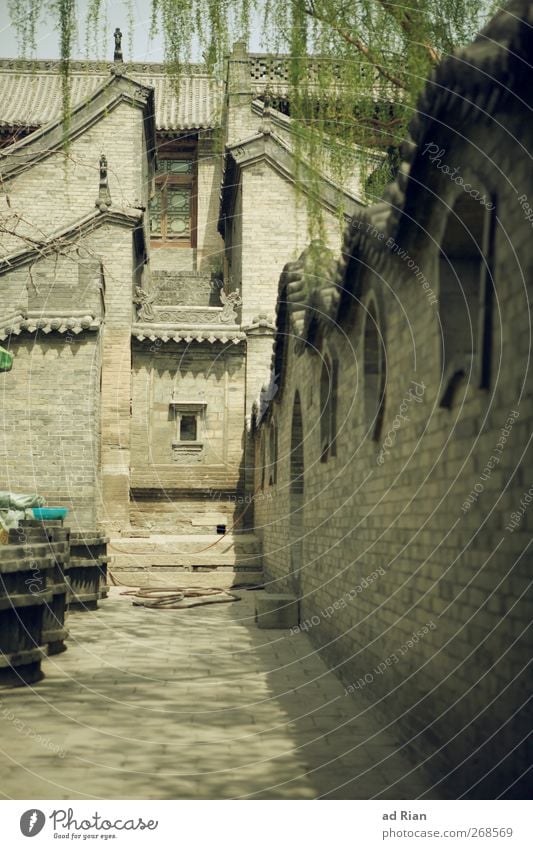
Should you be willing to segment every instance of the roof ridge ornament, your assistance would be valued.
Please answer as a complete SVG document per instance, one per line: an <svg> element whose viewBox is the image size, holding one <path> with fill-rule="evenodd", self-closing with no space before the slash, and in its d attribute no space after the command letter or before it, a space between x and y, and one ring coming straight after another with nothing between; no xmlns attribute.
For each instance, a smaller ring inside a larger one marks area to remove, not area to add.
<svg viewBox="0 0 533 849"><path fill-rule="evenodd" d="M259 132L265 135L268 135L272 133L272 110L270 106L270 99L266 93L264 103L263 101L262 118L259 127Z"/></svg>
<svg viewBox="0 0 533 849"><path fill-rule="evenodd" d="M122 43L122 34L121 29L117 27L114 32L114 39L115 43L114 52L114 57L113 55L114 62L123 62Z"/></svg>
<svg viewBox="0 0 533 849"><path fill-rule="evenodd" d="M100 155L99 169L100 173L98 197L95 206L102 212L111 206L112 201L111 198L108 181L107 160L105 154Z"/></svg>

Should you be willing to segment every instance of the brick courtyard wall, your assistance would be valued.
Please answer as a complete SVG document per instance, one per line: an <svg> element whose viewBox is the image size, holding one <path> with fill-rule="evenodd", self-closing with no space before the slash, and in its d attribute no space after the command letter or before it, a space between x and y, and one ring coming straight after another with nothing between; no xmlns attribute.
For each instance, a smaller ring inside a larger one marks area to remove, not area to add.
<svg viewBox="0 0 533 849"><path fill-rule="evenodd" d="M26 334L11 340L10 349L14 355L14 364L11 372L0 375L1 410L0 415L0 477L3 489L24 493L37 493L44 496L48 505L69 507L69 526L73 529L89 530L95 527L98 496L99 443L98 434L100 353L98 333L85 332L78 334L48 335L38 332L32 335Z"/></svg>
<svg viewBox="0 0 533 849"><path fill-rule="evenodd" d="M173 532L214 533L216 524L229 524L243 486L241 478L243 458L242 429L244 410L245 370L245 350L243 345L214 343L181 345L157 340L159 344L147 342L135 344L133 355L131 485L134 495L132 506L132 524L140 527L151 521L154 533ZM178 438L176 421L171 404L172 399L183 402L205 404L198 427L197 442L202 444L201 452L191 457L182 455L175 448Z"/></svg>
<svg viewBox="0 0 533 849"><path fill-rule="evenodd" d="M533 195L522 151L532 145L519 115L498 114L488 134L483 125L463 128L467 140L443 130L436 140L450 168L459 167L465 181L496 202L499 223L495 233L492 374L490 390L479 389L476 376L460 381L450 408L439 407L442 391L439 303L431 303L427 287L409 271L408 262L413 259L438 297L438 250L447 215L461 190L426 157L419 154L412 171L414 188L397 238L405 258L391 258L375 273L355 263L360 282L359 296L314 340L319 352L295 353L293 339L286 348L281 388L256 436L256 491L261 492L261 456L268 446L270 421L278 426L277 482L255 503L255 532L262 537L268 590L297 592L301 599L301 618L312 640L345 682L347 697L364 689L375 709L397 724L402 741L416 759L431 754L430 765L453 796L492 797L519 778L528 763L521 741L528 728L524 714L524 635L530 616L523 599L529 579L525 552L533 527L533 511L520 509L531 486L532 453L528 446L533 418L531 388L527 373L530 342L531 225L517 199L517 190ZM365 323L373 298L386 350L386 391L382 427L376 440L365 406ZM291 518L290 471L292 410L296 391L301 397L304 437L303 567L299 575L291 574ZM319 374L326 354L339 360L336 455L321 463ZM361 258L362 266L374 267L383 243L377 229Z"/></svg>
<svg viewBox="0 0 533 849"><path fill-rule="evenodd" d="M243 325L251 325L261 313L272 323L274 318L279 274L287 261L296 259L308 242L308 215L305 198L298 195L293 184L279 175L265 162L242 170L242 189L237 210L241 221L238 231L242 241L233 248L236 253L240 247L240 256L235 265L241 272L242 319ZM246 413L249 417L253 403L258 401L262 386L270 383L270 341L266 336L261 341L253 339L248 349ZM338 252L340 244L340 232L338 218L324 210L324 222L329 246Z"/></svg>
<svg viewBox="0 0 533 849"><path fill-rule="evenodd" d="M197 234L198 245L197 256L197 267L199 271L208 271L212 269L222 272L223 266L223 242L217 230L220 197L220 184L222 176L222 159L214 140L200 136L198 152L198 211Z"/></svg>
<svg viewBox="0 0 533 849"><path fill-rule="evenodd" d="M102 502L100 506L101 517L109 531L122 531L129 523L130 449L131 363L131 335L133 283L137 262L134 255L131 232L124 228L111 228L108 234L108 241L104 249L104 267L106 274L106 318L102 341L101 415L102 472Z"/></svg>
<svg viewBox="0 0 533 849"><path fill-rule="evenodd" d="M133 231L147 202L148 169L143 108L124 102L91 117L92 104L85 105L87 125L81 135L70 140L68 149L61 147L3 184L10 201L10 214L22 216L16 231L39 241L58 229L74 225L94 212L99 193L100 156L105 153L113 217L95 222L92 232L71 233L55 251L47 250L46 257L30 257L23 266L3 273L5 295L2 312L10 316L20 307L31 316L57 315L67 319L83 310L95 316L101 330L74 335L69 346L54 332L37 336L37 343L10 340L21 349L21 361L7 392L17 395L12 409L6 393L4 451L11 464L18 455L18 473L8 466L10 488L25 489L33 476L33 489L66 504L70 492L71 506L82 529L94 528L95 522L103 522L108 530L119 531L129 524L129 501L132 297L134 285L142 281L142 267L134 246ZM27 431L32 427L45 447L43 451L17 425L16 409L26 402ZM35 243L11 238L5 249L27 249ZM128 82L120 81L109 86L106 96L111 104L117 93L116 86L127 87ZM22 152L31 154L36 143L29 142ZM60 438L52 445L56 426Z"/></svg>
<svg viewBox="0 0 533 849"><path fill-rule="evenodd" d="M102 326L91 331L39 332L10 336L3 344L14 352L16 362L9 381L2 375L5 386L2 395L2 457L0 471L6 487L14 491L37 491L51 502L67 505L73 510L72 525L85 530L93 529L96 522L104 522L109 527L123 528L129 521L129 413L130 409L132 284L135 265L131 227L104 225L88 237L79 239L72 250L59 257L46 257L4 276L8 290L24 310L30 309L37 316L60 315L67 321L72 312L92 314Z"/></svg>
<svg viewBox="0 0 533 849"><path fill-rule="evenodd" d="M309 241L308 216L305 197L298 195L293 184L278 174L266 163L261 163L242 170L242 249L241 264L243 307L243 324L250 323L261 312L273 317L275 308L279 275L285 263L298 257ZM341 233L338 218L325 210L325 226L328 243L333 250L340 250Z"/></svg>

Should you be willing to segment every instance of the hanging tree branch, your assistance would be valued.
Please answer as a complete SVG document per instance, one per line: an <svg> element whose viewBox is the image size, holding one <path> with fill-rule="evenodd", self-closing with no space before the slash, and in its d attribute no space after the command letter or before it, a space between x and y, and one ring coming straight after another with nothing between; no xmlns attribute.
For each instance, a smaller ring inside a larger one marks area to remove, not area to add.
<svg viewBox="0 0 533 849"><path fill-rule="evenodd" d="M319 12L312 1L305 7L305 13L310 17L326 25L342 39L346 43L356 48L365 58L387 81L406 91L408 87L404 82L394 75L389 72L361 39L341 28L323 13Z"/></svg>
<svg viewBox="0 0 533 849"><path fill-rule="evenodd" d="M406 9L390 2L390 0L376 0L382 7L395 21L409 39L416 44L416 25L409 11ZM430 62L433 66L440 61L441 55L430 43L426 41L418 42L423 46L427 53ZM400 8L400 14L397 13Z"/></svg>

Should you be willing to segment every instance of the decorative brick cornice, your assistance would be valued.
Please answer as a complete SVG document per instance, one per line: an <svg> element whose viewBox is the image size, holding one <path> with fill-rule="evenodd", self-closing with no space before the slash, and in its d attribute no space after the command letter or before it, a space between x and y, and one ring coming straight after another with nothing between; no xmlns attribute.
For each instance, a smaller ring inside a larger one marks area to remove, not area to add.
<svg viewBox="0 0 533 849"><path fill-rule="evenodd" d="M40 331L46 334L53 332L64 334L78 334L84 331L97 331L101 325L101 320L91 313L73 311L69 314L62 315L41 313L31 313L22 311L17 314L5 317L0 317L0 340L19 335L23 332L33 333Z"/></svg>
<svg viewBox="0 0 533 849"><path fill-rule="evenodd" d="M246 334L236 325L232 327L199 326L181 327L173 325L135 324L132 328L132 336L141 342L145 341L153 343L157 340L164 342L185 342L189 344L193 342L208 342L212 344L216 342L238 344L246 340Z"/></svg>

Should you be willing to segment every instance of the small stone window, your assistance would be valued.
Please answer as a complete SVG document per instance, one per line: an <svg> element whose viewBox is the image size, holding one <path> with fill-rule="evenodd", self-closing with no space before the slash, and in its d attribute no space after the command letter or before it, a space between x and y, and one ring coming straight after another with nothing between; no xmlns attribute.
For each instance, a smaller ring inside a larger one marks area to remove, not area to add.
<svg viewBox="0 0 533 849"><path fill-rule="evenodd" d="M180 428L179 435L180 441L196 441L198 428L197 415L195 414L183 414L180 418Z"/></svg>
<svg viewBox="0 0 533 849"><path fill-rule="evenodd" d="M173 459L182 462L193 459L198 460L202 459L204 448L205 417L206 405L202 403L192 403L171 401L170 405L175 421L175 436L172 443Z"/></svg>

